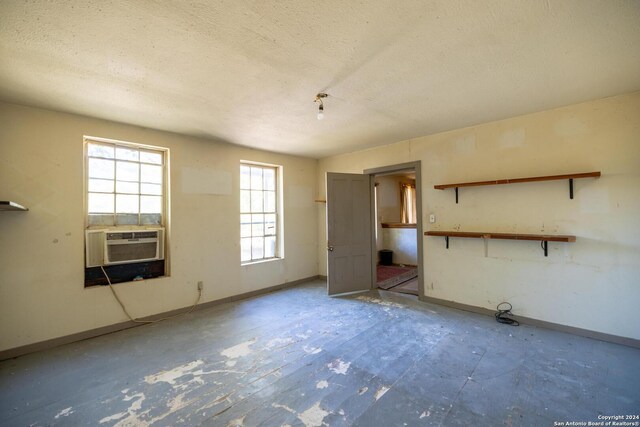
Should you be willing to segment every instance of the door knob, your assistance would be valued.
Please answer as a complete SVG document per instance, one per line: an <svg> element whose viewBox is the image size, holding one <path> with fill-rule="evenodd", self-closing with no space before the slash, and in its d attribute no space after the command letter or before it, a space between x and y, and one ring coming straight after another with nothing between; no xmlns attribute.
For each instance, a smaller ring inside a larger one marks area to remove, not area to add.
<svg viewBox="0 0 640 427"><path fill-rule="evenodd" d="M332 246L328 246L327 249L329 251L333 251L334 249L334 247Z"/></svg>

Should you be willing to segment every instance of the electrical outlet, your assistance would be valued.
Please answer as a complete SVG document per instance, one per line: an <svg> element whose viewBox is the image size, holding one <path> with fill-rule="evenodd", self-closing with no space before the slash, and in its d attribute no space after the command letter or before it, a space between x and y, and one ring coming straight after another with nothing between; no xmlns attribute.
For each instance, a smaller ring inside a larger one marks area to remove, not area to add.
<svg viewBox="0 0 640 427"><path fill-rule="evenodd" d="M203 288L203 281L198 281L197 284L197 288L200 292Z"/></svg>
<svg viewBox="0 0 640 427"><path fill-rule="evenodd" d="M435 214L430 214L429 219L430 223L435 223L436 219L435 218Z"/></svg>

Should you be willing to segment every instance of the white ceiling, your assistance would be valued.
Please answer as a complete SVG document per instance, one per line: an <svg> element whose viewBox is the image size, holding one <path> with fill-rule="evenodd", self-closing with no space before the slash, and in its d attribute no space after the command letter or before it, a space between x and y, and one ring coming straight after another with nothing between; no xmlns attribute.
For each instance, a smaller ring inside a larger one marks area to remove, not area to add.
<svg viewBox="0 0 640 427"><path fill-rule="evenodd" d="M640 89L640 1L595 0L467 0L376 0L361 2L340 0L256 1L108 1L104 0L46 1L0 1L0 99L181 133L217 139L257 148L312 157L322 157ZM317 121L313 98L318 91L328 92L324 121Z"/></svg>

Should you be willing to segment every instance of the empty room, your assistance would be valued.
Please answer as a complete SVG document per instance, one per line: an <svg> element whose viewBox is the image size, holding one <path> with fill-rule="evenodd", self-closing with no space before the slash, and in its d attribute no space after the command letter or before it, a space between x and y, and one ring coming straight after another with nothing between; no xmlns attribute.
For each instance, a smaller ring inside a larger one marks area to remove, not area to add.
<svg viewBox="0 0 640 427"><path fill-rule="evenodd" d="M48 1L4 0L0 6L0 426L307 426L640 426L640 0L261 1Z"/></svg>

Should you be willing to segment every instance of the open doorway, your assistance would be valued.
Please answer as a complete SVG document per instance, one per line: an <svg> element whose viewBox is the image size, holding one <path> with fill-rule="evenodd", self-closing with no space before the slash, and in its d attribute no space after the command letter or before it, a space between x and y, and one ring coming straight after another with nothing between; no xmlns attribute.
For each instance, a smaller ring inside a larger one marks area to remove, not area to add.
<svg viewBox="0 0 640 427"><path fill-rule="evenodd" d="M416 177L415 168L404 170L373 174L374 182L375 237L377 258L375 279L377 288L389 291L415 295L419 295L418 264L417 206Z"/></svg>

